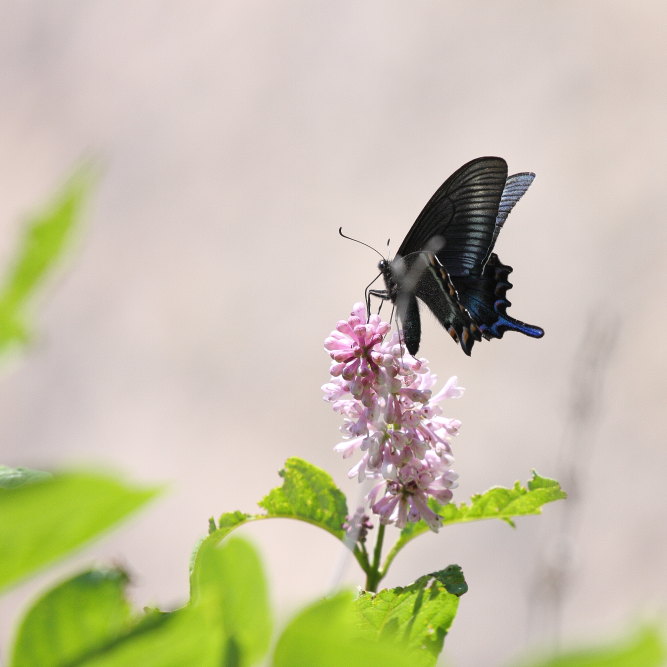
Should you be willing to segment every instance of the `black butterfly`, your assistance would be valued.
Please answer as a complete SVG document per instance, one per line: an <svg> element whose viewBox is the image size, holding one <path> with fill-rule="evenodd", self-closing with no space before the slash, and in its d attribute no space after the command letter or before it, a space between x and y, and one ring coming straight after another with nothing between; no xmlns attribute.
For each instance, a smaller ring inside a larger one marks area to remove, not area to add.
<svg viewBox="0 0 667 667"><path fill-rule="evenodd" d="M520 173L509 176L505 160L497 157L481 157L466 164L449 177L433 195L416 220L391 262L383 259L378 265L386 285L386 290L370 290L368 294L390 301L395 305L403 330L404 341L409 352L414 356L419 349L421 330L418 299L424 302L466 354L470 355L474 342L482 339L501 338L505 331L517 331L535 338L543 337L543 329L515 320L505 312L511 304L505 295L512 285L507 279L513 268L503 264L492 250L501 229L511 210L533 181L534 173Z"/></svg>

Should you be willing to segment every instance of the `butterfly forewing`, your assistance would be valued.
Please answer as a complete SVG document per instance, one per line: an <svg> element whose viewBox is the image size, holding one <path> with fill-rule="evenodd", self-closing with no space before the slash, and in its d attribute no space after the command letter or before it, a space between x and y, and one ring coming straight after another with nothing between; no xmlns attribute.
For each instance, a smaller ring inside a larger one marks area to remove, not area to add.
<svg viewBox="0 0 667 667"><path fill-rule="evenodd" d="M450 275L479 275L492 243L500 201L507 178L507 163L500 157L483 157L469 162L458 170L435 192L418 217L400 247L397 254L402 256L427 249L427 245L439 236L444 242L444 246L436 251L437 257Z"/></svg>

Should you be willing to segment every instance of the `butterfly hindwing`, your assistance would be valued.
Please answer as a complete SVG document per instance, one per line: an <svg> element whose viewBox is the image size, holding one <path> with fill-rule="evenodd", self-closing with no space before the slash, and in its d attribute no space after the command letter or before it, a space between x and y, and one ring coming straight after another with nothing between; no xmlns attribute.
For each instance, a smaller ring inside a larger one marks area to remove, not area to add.
<svg viewBox="0 0 667 667"><path fill-rule="evenodd" d="M492 242L488 250L489 256L493 249L497 238L509 214L518 201L525 193L535 178L535 174L531 172L523 172L509 176L504 187L499 206L493 234Z"/></svg>
<svg viewBox="0 0 667 667"><path fill-rule="evenodd" d="M507 279L513 268L503 264L495 253L491 253L481 277L462 277L454 279L459 301L479 327L485 339L502 338L505 331L517 331L529 336L538 338L543 336L544 332L541 328L533 325L526 324L509 316L506 312L511 303L506 297L506 293L513 286Z"/></svg>

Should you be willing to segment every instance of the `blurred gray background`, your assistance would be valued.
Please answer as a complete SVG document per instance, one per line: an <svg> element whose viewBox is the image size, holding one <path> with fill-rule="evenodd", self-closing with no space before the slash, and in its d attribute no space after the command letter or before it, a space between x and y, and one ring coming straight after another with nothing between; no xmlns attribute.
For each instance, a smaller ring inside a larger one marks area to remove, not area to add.
<svg viewBox="0 0 667 667"><path fill-rule="evenodd" d="M338 441L338 419L320 397L329 364L321 342L376 274L377 255L337 236L337 227L382 249L389 235L395 248L433 191L456 168L480 154L505 156L512 171L535 170L537 179L504 228L496 250L514 269L511 314L547 330L539 342L516 334L477 346L468 359L429 316L421 350L442 380L456 373L468 392L446 410L464 422L454 451L461 480L457 501L490 486L528 479L532 468L563 481L572 498L510 528L498 521L454 527L416 541L399 556L385 584L400 585L455 561L463 567L470 585L447 643L448 665L504 665L530 647L614 636L636 620L664 610L667 597L664 478L666 469L665 234L666 5L662 2L337 2L40 2L35 0L0 4L0 261L9 259L25 217L41 208L82 158L94 156L102 171L75 249L36 306L36 339L21 358L5 365L0 380L0 438L3 463L51 469L91 464L120 471L137 482L168 482L170 492L141 515L55 570L59 577L91 562L124 562L132 571L136 604L177 605L187 597L187 561L210 516L235 509L253 512L287 456L299 455L330 471L352 500L359 492L331 447ZM328 591L342 551L330 536L294 522L269 522L243 530L258 544L271 577L275 607L281 615ZM55 580L53 570L0 600L0 640L4 656L10 627L36 590ZM344 581L361 585L361 575L351 563Z"/></svg>

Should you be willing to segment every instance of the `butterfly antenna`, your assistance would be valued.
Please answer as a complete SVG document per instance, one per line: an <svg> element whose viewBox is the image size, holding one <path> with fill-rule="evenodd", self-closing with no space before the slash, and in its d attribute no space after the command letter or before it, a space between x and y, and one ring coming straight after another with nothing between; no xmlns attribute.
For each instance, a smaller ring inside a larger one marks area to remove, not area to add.
<svg viewBox="0 0 667 667"><path fill-rule="evenodd" d="M339 227L339 232L340 236L346 239L356 242L369 248L378 254L382 259L387 259L376 249L368 244L353 238L346 235L342 232L342 227L343 226Z"/></svg>

